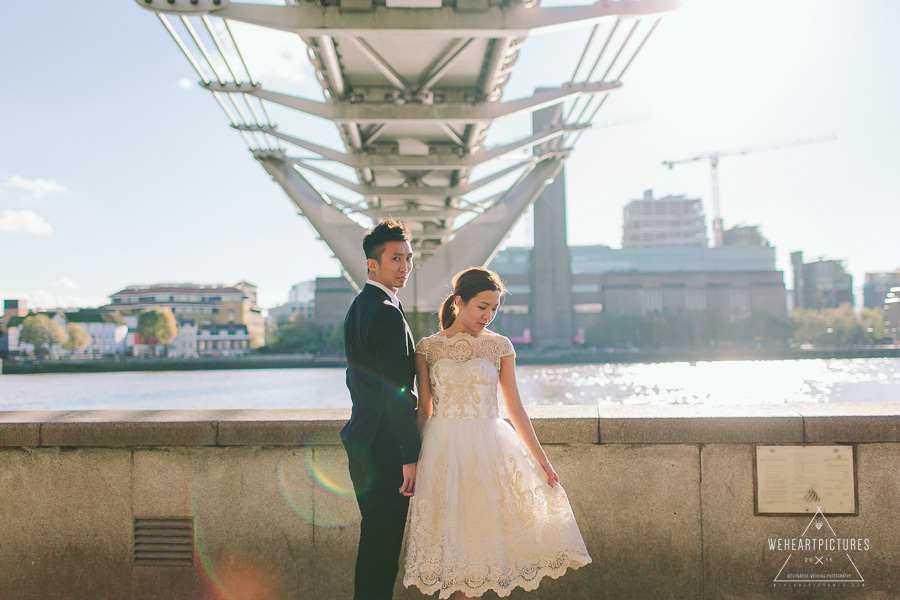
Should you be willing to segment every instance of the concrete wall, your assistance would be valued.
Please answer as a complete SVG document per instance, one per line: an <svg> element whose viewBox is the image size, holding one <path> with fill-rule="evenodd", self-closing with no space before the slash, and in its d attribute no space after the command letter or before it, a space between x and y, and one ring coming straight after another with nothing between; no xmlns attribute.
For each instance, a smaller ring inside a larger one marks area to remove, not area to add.
<svg viewBox="0 0 900 600"><path fill-rule="evenodd" d="M350 598L359 519L337 433L348 411L322 410L286 411L0 412L0 598L5 600L342 599ZM537 407L531 410L537 431L566 488L594 563L557 580L545 580L533 594L513 593L512 598L549 599L900 598L896 565L900 562L900 405L825 405L812 404L730 409L707 407ZM775 588L772 583L788 554L766 549L767 538L799 538L810 517L756 517L753 510L752 444L756 442L857 442L859 515L827 518L840 538L869 538L870 550L851 554L865 581L864 588ZM144 566L133 561L134 518L193 517L193 566ZM398 587L397 598L421 598L419 594Z"/></svg>

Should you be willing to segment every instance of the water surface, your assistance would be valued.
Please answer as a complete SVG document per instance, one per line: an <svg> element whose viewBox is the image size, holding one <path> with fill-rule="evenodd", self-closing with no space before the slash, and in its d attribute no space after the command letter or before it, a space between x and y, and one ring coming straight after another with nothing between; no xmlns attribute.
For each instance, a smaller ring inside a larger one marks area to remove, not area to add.
<svg viewBox="0 0 900 600"><path fill-rule="evenodd" d="M725 361L684 363L518 366L517 372L521 395L526 405L658 405L687 404L731 406L807 402L893 402L900 399L900 358L875 359L832 359L765 361ZM333 368L192 371L21 375L0 375L0 410L80 410L99 409L132 410L350 407L350 399L345 384L345 369Z"/></svg>

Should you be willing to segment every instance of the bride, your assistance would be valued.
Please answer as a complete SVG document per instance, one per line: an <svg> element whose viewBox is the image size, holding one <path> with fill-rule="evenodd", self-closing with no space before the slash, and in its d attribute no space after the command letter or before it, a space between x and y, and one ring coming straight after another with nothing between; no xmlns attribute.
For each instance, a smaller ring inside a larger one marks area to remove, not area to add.
<svg viewBox="0 0 900 600"><path fill-rule="evenodd" d="M497 313L504 288L497 274L483 268L469 268L453 278L454 289L441 306L440 319L442 331L418 342L416 353L420 413L426 418L409 523L404 586L415 586L428 595L437 591L443 600L455 592L457 600L478 598L489 589L505 598L516 586L532 591L546 575L557 578L569 568L578 568L591 562L560 480L538 441L519 395L515 373L515 352L509 339L486 329ZM498 416L498 383L504 402L513 429Z"/></svg>

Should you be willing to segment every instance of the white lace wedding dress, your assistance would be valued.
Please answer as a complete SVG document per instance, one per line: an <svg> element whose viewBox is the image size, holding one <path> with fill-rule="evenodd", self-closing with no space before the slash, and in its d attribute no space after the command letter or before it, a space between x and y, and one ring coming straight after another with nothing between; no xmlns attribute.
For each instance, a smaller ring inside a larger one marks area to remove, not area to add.
<svg viewBox="0 0 900 600"><path fill-rule="evenodd" d="M508 423L499 417L497 392L501 357L515 354L509 339L487 331L476 338L462 332L452 337L436 335L421 340L415 350L426 358L433 395L433 415L426 421L407 533L407 553L404 586L417 586L425 595L440 591L440 598L449 598L457 589L470 596L478 596L491 589L504 598L517 586L532 591L544 576L558 577L569 568L577 568L591 562L563 487L549 487L545 473Z"/></svg>

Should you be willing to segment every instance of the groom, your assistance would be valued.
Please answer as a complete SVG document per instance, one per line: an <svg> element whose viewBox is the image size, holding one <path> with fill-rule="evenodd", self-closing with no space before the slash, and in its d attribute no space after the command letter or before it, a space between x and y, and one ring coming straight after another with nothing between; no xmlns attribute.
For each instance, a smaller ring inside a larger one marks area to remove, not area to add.
<svg viewBox="0 0 900 600"><path fill-rule="evenodd" d="M344 343L348 366L347 383L352 399L351 419L341 431L341 438L348 454L350 474L362 517L358 554L355 571L355 600L390 600L399 567L399 558L410 497L414 491L420 442L416 421L416 397L413 391L415 372L415 345L396 292L404 287L411 273L413 255L409 230L402 222L387 218L362 239L368 270L368 281L349 309L344 325Z"/></svg>

